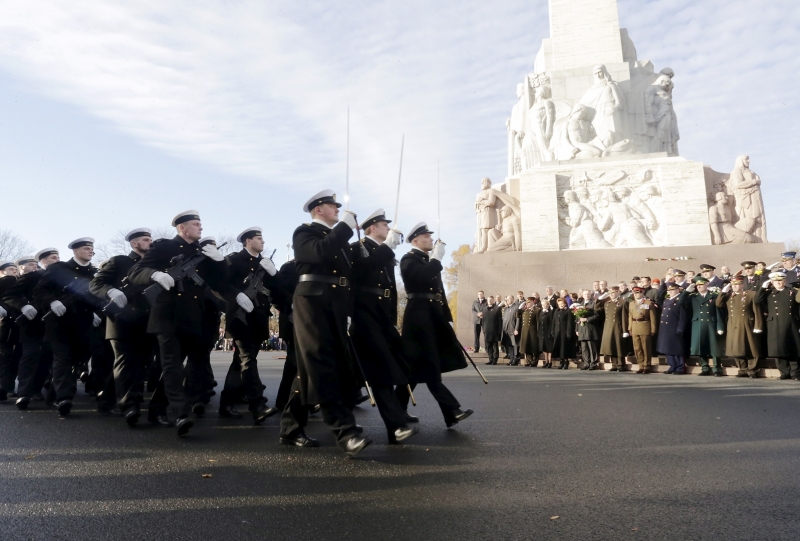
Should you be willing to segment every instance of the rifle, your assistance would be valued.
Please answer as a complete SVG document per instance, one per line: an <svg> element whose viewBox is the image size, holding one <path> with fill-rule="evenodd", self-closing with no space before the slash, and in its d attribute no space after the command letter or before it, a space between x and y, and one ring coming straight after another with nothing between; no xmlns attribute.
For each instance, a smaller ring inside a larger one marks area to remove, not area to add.
<svg viewBox="0 0 800 541"><path fill-rule="evenodd" d="M80 279L69 283L63 288L64 296L58 300L67 308L71 307L79 301L83 301L94 309L98 307L100 300L89 292L89 287L90 281L85 279ZM53 311L51 309L43 315L41 320L45 322L53 315Z"/></svg>
<svg viewBox="0 0 800 541"><path fill-rule="evenodd" d="M269 297L270 291L263 284L263 279L266 272L264 268L259 265L258 269L247 276L243 282L246 286L242 292L248 297L255 307L261 306L257 298L259 293L263 294ZM247 324L246 313L243 308L239 307L235 315L242 323ZM275 249L269 258L271 261L276 251Z"/></svg>
<svg viewBox="0 0 800 541"><path fill-rule="evenodd" d="M485 384L489 383L483 374L469 355L464 347L460 342L457 337L453 328L448 324L447 327L449 328L451 336L455 343L462 351L466 357L478 373L481 378Z"/></svg>
<svg viewBox="0 0 800 541"><path fill-rule="evenodd" d="M176 284L176 288L180 292L184 291L183 280L188 277L198 286L202 286L206 283L198 274L196 270L199 264L207 258L202 252L199 251L188 258L183 254L173 257L170 261L171 267L165 272L172 277ZM154 283L146 288L143 293L152 307L155 308L157 298L164 289L159 283ZM226 242L216 248L222 248L228 243Z"/></svg>

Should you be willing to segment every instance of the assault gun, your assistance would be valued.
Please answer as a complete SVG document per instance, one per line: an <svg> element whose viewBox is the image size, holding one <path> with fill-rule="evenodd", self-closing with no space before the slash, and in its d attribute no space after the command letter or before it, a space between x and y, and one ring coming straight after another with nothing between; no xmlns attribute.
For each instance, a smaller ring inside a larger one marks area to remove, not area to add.
<svg viewBox="0 0 800 541"><path fill-rule="evenodd" d="M63 288L64 296L58 300L68 309L80 301L90 305L94 309L98 308L99 303L101 302L99 298L90 293L89 289L90 281L85 279L80 279L69 283ZM41 320L45 322L54 316L53 311L50 310L43 315Z"/></svg>
<svg viewBox="0 0 800 541"><path fill-rule="evenodd" d="M245 288L242 293L248 297L255 307L261 306L257 298L259 293L269 296L270 292L263 284L263 279L266 272L264 268L259 265L256 271L250 273L244 280ZM238 307L235 316L245 324L247 324L246 313L243 308ZM276 250L275 249L269 259L271 260Z"/></svg>
<svg viewBox="0 0 800 541"><path fill-rule="evenodd" d="M183 254L173 257L170 261L171 267L165 272L172 277L176 285L177 291L184 292L183 280L188 277L198 286L203 286L206 282L196 273L197 266L207 258L202 252L198 252L188 258ZM156 283L147 287L143 293L151 306L155 308L157 298L164 289L160 284ZM226 242L216 248L222 248L228 243Z"/></svg>

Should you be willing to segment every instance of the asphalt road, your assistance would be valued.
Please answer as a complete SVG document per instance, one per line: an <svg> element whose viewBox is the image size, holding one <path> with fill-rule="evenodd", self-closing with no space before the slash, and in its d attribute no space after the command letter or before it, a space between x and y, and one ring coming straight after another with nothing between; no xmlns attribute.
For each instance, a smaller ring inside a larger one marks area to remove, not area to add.
<svg viewBox="0 0 800 541"><path fill-rule="evenodd" d="M10 401L0 405L0 540L152 540L357 539L361 540L662 539L797 539L800 535L800 428L798 424L800 385L791 381L607 373L481 366L491 383L484 386L471 368L445 376L445 381L462 403L477 413L453 429L446 430L437 406L424 387L416 391L421 432L406 445L390 446L376 409L357 407L357 417L375 443L354 460L345 459L317 415L307 431L322 441L318 450L278 446L278 417L271 417L263 427L253 427L248 420L228 421L211 412L197 422L189 437L180 441L172 430L145 425L130 430L121 419L96 416L93 402L82 394L71 417L60 421L55 411L18 412ZM270 400L276 393L282 362L272 353L262 363L262 374ZM220 382L230 354L214 354L215 371Z"/></svg>

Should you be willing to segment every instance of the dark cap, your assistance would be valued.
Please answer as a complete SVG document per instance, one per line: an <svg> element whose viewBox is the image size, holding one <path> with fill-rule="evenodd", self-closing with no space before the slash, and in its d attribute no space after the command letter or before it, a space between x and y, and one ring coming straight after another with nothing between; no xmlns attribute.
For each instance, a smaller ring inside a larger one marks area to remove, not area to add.
<svg viewBox="0 0 800 541"><path fill-rule="evenodd" d="M709 280L702 276L695 276L692 281L696 284L706 284L710 281Z"/></svg>
<svg viewBox="0 0 800 541"><path fill-rule="evenodd" d="M701 272L712 271L716 269L717 268L712 265L708 264L701 264L699 268L700 268Z"/></svg>
<svg viewBox="0 0 800 541"><path fill-rule="evenodd" d="M756 262L750 261L745 261L740 264L743 268L754 268L757 264Z"/></svg>
<svg viewBox="0 0 800 541"><path fill-rule="evenodd" d="M784 259L795 259L796 257L796 252L792 251L788 251L781 254L781 258Z"/></svg>
<svg viewBox="0 0 800 541"><path fill-rule="evenodd" d="M674 269L673 271L673 275L676 276L685 276L685 271L678 269Z"/></svg>

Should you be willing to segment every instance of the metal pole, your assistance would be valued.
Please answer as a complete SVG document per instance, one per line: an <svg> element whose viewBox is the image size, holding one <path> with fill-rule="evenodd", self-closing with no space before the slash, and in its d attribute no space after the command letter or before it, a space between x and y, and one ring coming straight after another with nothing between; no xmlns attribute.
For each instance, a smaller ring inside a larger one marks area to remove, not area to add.
<svg viewBox="0 0 800 541"><path fill-rule="evenodd" d="M345 205L345 209L349 211L349 104L347 110L347 139L346 162L346 184Z"/></svg>
<svg viewBox="0 0 800 541"><path fill-rule="evenodd" d="M398 219L399 199L401 182L402 170L403 155L404 145L404 133L401 140L401 145L400 162L397 187L396 199L396 203L394 217L394 222L396 228L398 224Z"/></svg>

